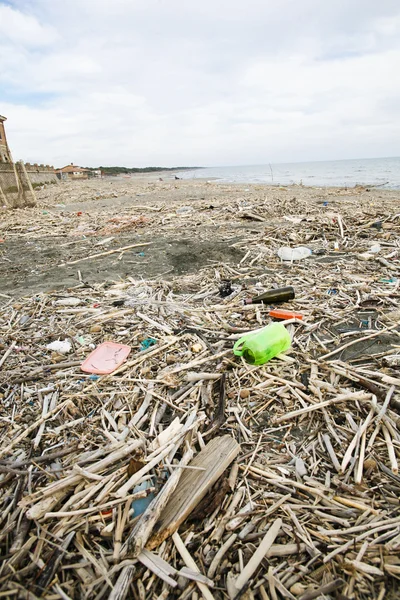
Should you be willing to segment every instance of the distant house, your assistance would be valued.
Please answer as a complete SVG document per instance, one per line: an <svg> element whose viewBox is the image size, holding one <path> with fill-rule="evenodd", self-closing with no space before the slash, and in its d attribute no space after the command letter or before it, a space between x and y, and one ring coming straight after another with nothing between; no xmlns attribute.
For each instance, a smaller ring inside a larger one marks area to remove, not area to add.
<svg viewBox="0 0 400 600"><path fill-rule="evenodd" d="M56 174L59 179L64 179L83 180L88 179L89 175L89 170L78 166L71 163L71 164L59 169L55 170Z"/></svg>

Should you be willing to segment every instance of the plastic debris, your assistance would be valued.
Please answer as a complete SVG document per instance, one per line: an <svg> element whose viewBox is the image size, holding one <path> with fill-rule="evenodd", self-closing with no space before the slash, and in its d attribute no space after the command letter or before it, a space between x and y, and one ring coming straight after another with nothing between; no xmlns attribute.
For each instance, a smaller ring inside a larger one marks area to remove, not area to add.
<svg viewBox="0 0 400 600"><path fill-rule="evenodd" d="M142 514L143 514L154 498L155 496L153 492L151 492L144 497L145 498L140 498L132 502L131 506L134 512L134 518ZM135 493L143 491L147 491L153 487L153 483L151 479L148 479L133 488L132 493Z"/></svg>
<svg viewBox="0 0 400 600"><path fill-rule="evenodd" d="M229 280L223 280L220 285L219 288L219 293L222 298L226 297L233 293L232 282Z"/></svg>
<svg viewBox="0 0 400 600"><path fill-rule="evenodd" d="M379 243L375 243L377 244L374 244L370 247L369 252L375 254L380 252L381 251L381 247Z"/></svg>
<svg viewBox="0 0 400 600"><path fill-rule="evenodd" d="M283 247L279 248L277 255L284 261L292 261L301 260L307 258L312 254L312 250L306 247L299 246L301 247L289 248L291 247Z"/></svg>
<svg viewBox="0 0 400 600"><path fill-rule="evenodd" d="M73 297L68 297L56 301L55 304L59 306L67 306L72 307L77 306L81 304L81 300L77 298Z"/></svg>
<svg viewBox="0 0 400 600"><path fill-rule="evenodd" d="M304 462L301 458L296 457L295 462L295 469L297 474L301 477L302 477L306 476L308 472L306 466Z"/></svg>
<svg viewBox="0 0 400 600"><path fill-rule="evenodd" d="M176 212L177 215L184 215L189 214L194 211L193 207L189 206L184 206L177 209Z"/></svg>
<svg viewBox="0 0 400 600"><path fill-rule="evenodd" d="M131 351L131 347L129 346L112 342L104 342L97 347L85 360L81 365L81 370L87 373L91 373L100 375L105 374L109 374L116 370L125 360Z"/></svg>
<svg viewBox="0 0 400 600"><path fill-rule="evenodd" d="M249 333L241 337L234 345L233 351L236 356L242 356L248 363L256 365L261 365L267 362L279 354L288 350L291 345L291 337L283 324L279 323L273 323L258 331Z"/></svg>
<svg viewBox="0 0 400 600"><path fill-rule="evenodd" d="M289 310L274 309L269 311L269 315L271 318L282 319L294 319L303 320L303 315Z"/></svg>
<svg viewBox="0 0 400 600"><path fill-rule="evenodd" d="M60 340L56 340L46 346L46 349L62 354L66 354L70 352L72 348L72 347L71 343L67 340L62 341Z"/></svg>
<svg viewBox="0 0 400 600"><path fill-rule="evenodd" d="M153 338L150 337L143 340L140 345L140 351L143 351L156 344L157 342L157 340Z"/></svg>

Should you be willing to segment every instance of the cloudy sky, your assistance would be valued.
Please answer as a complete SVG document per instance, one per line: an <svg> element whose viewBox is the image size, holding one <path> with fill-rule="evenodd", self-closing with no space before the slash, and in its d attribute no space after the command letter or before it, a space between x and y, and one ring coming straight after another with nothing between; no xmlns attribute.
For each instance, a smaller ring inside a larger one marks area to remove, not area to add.
<svg viewBox="0 0 400 600"><path fill-rule="evenodd" d="M86 166L109 165L141 166L152 165L237 165L348 158L400 156L400 2L396 0L127 0L0 0L0 113L8 118L7 131L14 158L60 166L72 162Z"/></svg>

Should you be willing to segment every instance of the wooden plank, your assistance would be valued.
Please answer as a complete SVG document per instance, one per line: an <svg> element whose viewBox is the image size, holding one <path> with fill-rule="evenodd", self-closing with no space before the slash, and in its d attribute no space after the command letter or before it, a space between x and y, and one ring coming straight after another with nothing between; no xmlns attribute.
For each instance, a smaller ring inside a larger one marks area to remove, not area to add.
<svg viewBox="0 0 400 600"><path fill-rule="evenodd" d="M188 469L182 475L175 492L162 512L159 519L154 528L154 532L146 547L151 550L156 547L177 530L180 525L194 509L239 453L241 446L229 435L213 438L196 456L191 462L189 466L201 467L205 469L201 471Z"/></svg>

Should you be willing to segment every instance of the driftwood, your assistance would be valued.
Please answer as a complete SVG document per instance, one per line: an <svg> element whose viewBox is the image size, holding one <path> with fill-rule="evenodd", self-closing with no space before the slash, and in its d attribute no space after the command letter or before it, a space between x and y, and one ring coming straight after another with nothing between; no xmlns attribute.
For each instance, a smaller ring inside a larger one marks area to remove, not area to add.
<svg viewBox="0 0 400 600"><path fill-rule="evenodd" d="M60 264L59 267L62 267L68 265L76 264L82 262L105 256L111 255L111 254L123 252L130 249L140 247L151 245L151 241L147 243L141 243L133 244L115 249L114 249L100 253L92 254L92 255L64 263Z"/></svg>

